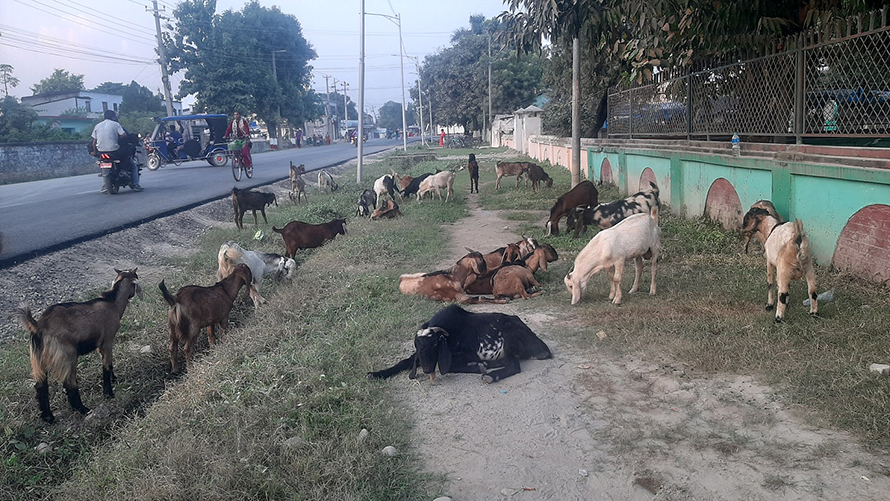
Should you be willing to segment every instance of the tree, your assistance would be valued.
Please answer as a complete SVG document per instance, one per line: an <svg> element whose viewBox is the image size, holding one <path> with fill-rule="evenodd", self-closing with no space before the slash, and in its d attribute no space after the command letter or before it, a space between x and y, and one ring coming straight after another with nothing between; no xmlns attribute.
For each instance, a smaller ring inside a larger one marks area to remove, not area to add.
<svg viewBox="0 0 890 501"><path fill-rule="evenodd" d="M379 110L377 123L379 127L383 127L393 131L402 128L402 108L401 104L393 101L387 101Z"/></svg>
<svg viewBox="0 0 890 501"><path fill-rule="evenodd" d="M124 96L124 92L128 86L120 82L105 82L91 90L94 92L101 93L120 96Z"/></svg>
<svg viewBox="0 0 890 501"><path fill-rule="evenodd" d="M9 95L9 86L14 88L18 86L20 82L20 80L12 75L14 68L12 65L6 64L0 64L0 81L3 85L4 91L4 95L7 96Z"/></svg>
<svg viewBox="0 0 890 501"><path fill-rule="evenodd" d="M83 90L84 86L83 81L84 75L80 75L70 74L67 70L55 69L51 76L41 80L41 81L30 88L34 94L38 94L55 92L76 91Z"/></svg>
<svg viewBox="0 0 890 501"><path fill-rule="evenodd" d="M122 94L121 114L138 113L165 113L165 106L158 95L153 94L150 89L132 80L129 85L124 87Z"/></svg>
<svg viewBox="0 0 890 501"><path fill-rule="evenodd" d="M13 142L29 142L63 140L69 140L78 138L59 129L38 122L38 115L30 106L20 103L14 96L5 96L0 102L0 143Z"/></svg>
<svg viewBox="0 0 890 501"><path fill-rule="evenodd" d="M193 93L196 97L195 109L228 113L236 109L247 115L253 113L268 124L273 132L281 116L296 124L317 116L317 96L309 92L311 71L308 62L317 56L302 34L301 26L296 17L282 13L277 7L267 8L254 1L245 5L241 11L229 10L216 14L216 0L187 0L178 4L174 12L177 23L171 34L164 36L171 72L185 71L178 98ZM276 73L272 67L273 50L275 54Z"/></svg>

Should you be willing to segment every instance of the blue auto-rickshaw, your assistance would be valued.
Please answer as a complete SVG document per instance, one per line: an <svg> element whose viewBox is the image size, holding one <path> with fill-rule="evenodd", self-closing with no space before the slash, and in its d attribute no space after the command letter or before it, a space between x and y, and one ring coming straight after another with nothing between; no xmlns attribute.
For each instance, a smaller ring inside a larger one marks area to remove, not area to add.
<svg viewBox="0 0 890 501"><path fill-rule="evenodd" d="M157 124L152 134L145 139L144 147L147 158L147 168L153 171L170 163L177 165L190 160L205 160L214 166L224 166L228 161L228 146L224 136L228 121L227 115L219 114L201 114L197 115L174 116L155 119Z"/></svg>

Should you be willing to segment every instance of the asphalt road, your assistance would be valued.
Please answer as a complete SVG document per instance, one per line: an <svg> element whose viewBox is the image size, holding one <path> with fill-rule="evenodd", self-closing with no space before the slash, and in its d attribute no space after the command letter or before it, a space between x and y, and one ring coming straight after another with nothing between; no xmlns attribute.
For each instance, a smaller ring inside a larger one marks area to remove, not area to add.
<svg viewBox="0 0 890 501"><path fill-rule="evenodd" d="M123 187L117 195L100 194L102 179L94 174L0 186L0 232L2 236L2 250L0 254L0 269L12 266L28 259L84 241L127 228L228 196L233 186L244 188L266 185L289 177L289 162L306 164L307 172L344 163L356 157L356 148L348 143L319 147L308 147L254 155L254 173L251 180L243 176L240 182L235 183L230 165L215 168L204 161L186 162L179 166L169 165L153 172L143 168L140 183L145 191L137 193ZM372 154L401 145L401 140L371 139L363 147L363 154Z"/></svg>

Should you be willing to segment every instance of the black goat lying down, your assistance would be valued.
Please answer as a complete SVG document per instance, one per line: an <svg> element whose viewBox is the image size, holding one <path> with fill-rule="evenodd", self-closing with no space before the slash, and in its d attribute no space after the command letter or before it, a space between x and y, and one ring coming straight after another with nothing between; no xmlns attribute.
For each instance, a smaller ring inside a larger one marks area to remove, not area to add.
<svg viewBox="0 0 890 501"><path fill-rule="evenodd" d="M531 358L541 360L551 358L551 352L545 343L525 324L518 317L499 313L470 313L456 305L450 305L437 313L417 331L414 339L415 353L390 368L366 374L369 379L386 379L410 368L409 378L415 379L418 364L431 380L435 379L436 364L442 375L452 372L463 373L481 373L483 381L490 383L498 381L521 372L519 360ZM487 369L497 368L487 373Z"/></svg>

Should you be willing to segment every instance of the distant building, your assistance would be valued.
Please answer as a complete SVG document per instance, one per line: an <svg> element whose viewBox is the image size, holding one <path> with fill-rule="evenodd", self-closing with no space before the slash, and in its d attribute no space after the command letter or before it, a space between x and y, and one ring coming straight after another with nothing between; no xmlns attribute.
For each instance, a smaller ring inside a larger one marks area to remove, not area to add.
<svg viewBox="0 0 890 501"><path fill-rule="evenodd" d="M30 106L38 113L38 121L64 130L73 133L77 133L90 128L97 119L101 119L105 111L110 109L118 113L123 97L119 95L80 90L42 93L21 98L21 102ZM182 102L173 102L173 115L182 115ZM74 110L78 110L77 116L71 116L65 113Z"/></svg>

